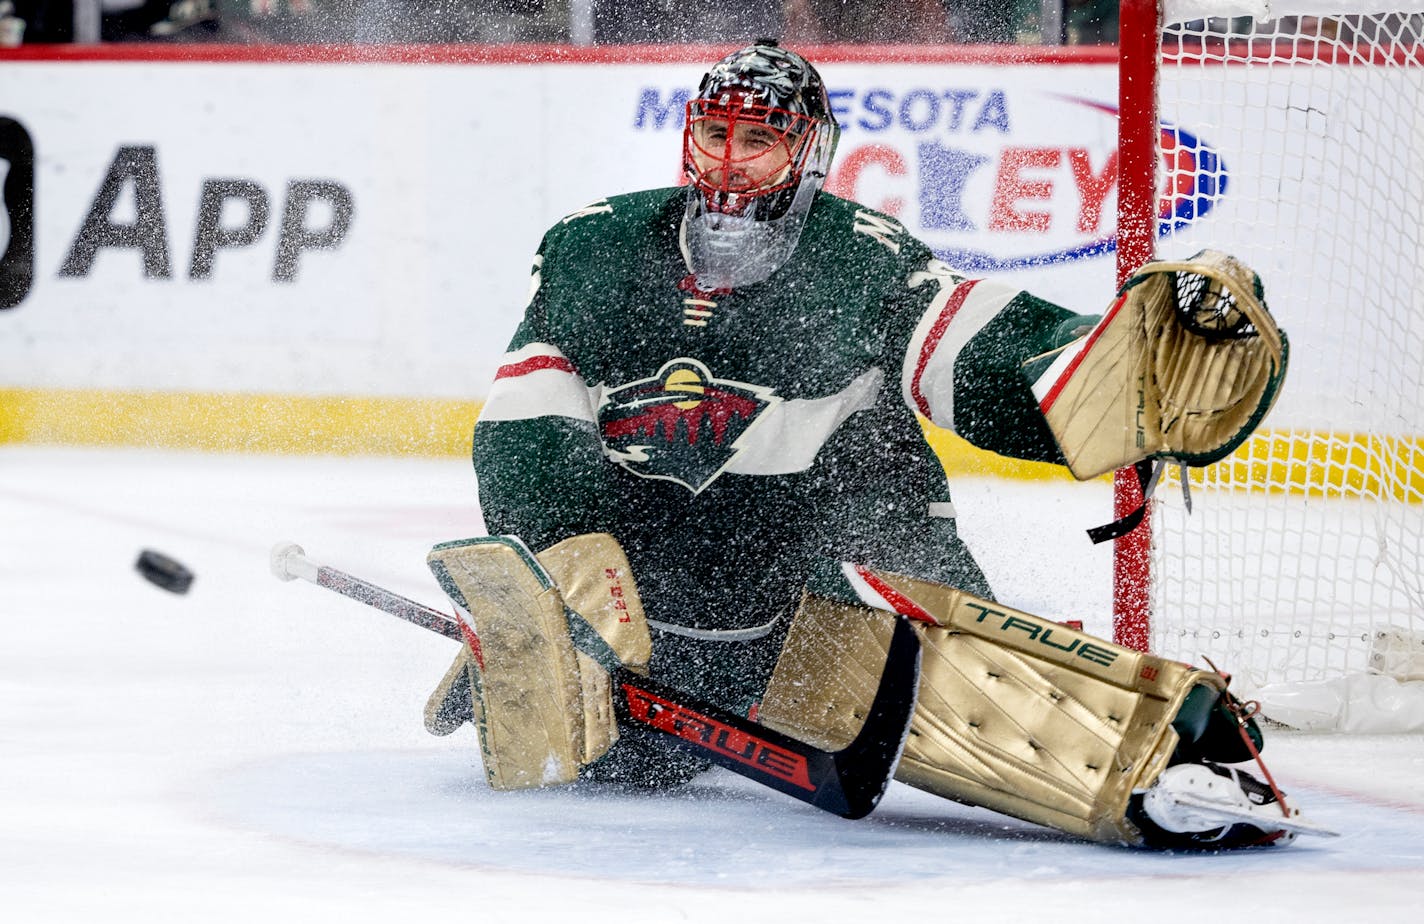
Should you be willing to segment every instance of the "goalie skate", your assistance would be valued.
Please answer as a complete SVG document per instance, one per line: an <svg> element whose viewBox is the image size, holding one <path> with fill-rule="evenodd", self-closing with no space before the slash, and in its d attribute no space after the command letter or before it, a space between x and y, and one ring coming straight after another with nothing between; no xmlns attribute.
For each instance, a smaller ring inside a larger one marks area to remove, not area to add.
<svg viewBox="0 0 1424 924"><path fill-rule="evenodd" d="M1321 827L1302 816L1299 810L1279 801L1270 787L1244 771L1208 764L1177 764L1164 771L1153 786L1141 793L1143 814L1165 831L1188 836L1192 846L1202 847L1225 846L1226 841L1250 841L1258 831L1260 843L1287 843L1298 835L1337 836L1337 832Z"/></svg>

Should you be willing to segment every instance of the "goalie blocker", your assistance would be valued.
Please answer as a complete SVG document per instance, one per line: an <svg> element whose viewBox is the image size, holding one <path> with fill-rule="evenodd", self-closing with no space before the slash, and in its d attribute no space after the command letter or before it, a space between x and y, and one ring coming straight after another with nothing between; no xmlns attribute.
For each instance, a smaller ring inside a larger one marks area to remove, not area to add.
<svg viewBox="0 0 1424 924"><path fill-rule="evenodd" d="M919 696L896 778L918 788L1103 842L1156 846L1217 848L1277 840L1312 828L1273 791L1246 774L1217 766L1249 759L1261 740L1252 720L1235 712L1222 675L1145 655L939 584L850 565L827 563L807 586L759 711L758 721L772 730L835 751L854 739L870 710L898 614L916 621L923 653ZM608 667L646 668L651 652L649 631L626 560L612 536L577 536L534 556L512 539L493 540L476 554L468 542L435 547L428 560L446 592L477 624L480 648L465 647L429 700L425 721L432 734L448 734L468 719L477 726L489 785L501 790L556 785L593 775L619 737L610 706ZM676 784L705 766L652 748L645 754Z"/></svg>

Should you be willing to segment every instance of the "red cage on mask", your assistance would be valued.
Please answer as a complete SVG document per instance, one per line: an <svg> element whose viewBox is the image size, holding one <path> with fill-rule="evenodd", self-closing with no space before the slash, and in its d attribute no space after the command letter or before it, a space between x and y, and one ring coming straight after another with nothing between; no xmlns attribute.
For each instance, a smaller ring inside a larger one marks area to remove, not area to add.
<svg viewBox="0 0 1424 924"><path fill-rule="evenodd" d="M796 185L800 180L819 129L819 121L808 116L757 103L755 93L745 91L692 100L687 104L684 137L684 169L691 183L704 193L710 207L717 211L740 213L753 201Z"/></svg>

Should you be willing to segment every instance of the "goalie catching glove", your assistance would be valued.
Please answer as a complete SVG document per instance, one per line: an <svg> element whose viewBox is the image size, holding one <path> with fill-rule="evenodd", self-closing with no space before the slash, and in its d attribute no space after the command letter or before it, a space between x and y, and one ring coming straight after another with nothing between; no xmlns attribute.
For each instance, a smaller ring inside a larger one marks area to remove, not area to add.
<svg viewBox="0 0 1424 924"><path fill-rule="evenodd" d="M1185 262L1149 262L1127 281L1104 317L1086 336L1023 365L1039 405L1072 473L1081 481L1145 460L1161 460L1201 467L1224 458L1249 437L1275 402L1288 365L1288 342L1266 307L1260 277L1234 257L1206 249Z"/></svg>

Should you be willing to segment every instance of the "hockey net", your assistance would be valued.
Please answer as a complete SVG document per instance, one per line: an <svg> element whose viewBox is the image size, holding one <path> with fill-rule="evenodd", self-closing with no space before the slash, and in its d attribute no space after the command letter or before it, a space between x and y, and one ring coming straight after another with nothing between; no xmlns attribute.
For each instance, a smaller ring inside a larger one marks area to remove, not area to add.
<svg viewBox="0 0 1424 924"><path fill-rule="evenodd" d="M1162 5L1157 83L1155 252L1159 258L1182 259L1208 246L1234 254L1259 271L1269 305L1291 341L1291 365L1282 395L1259 434L1231 458L1191 474L1191 511L1176 480L1163 480L1152 503L1149 592L1145 596L1146 643L1156 654L1200 664L1206 658L1231 675L1238 692L1261 701L1265 716L1300 728L1363 731L1424 731L1424 167L1424 4L1411 0L1299 0L1295 3L1167 0ZM1124 50L1132 19L1123 0Z"/></svg>

